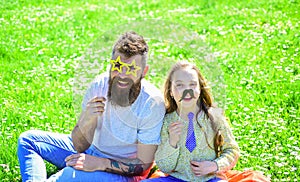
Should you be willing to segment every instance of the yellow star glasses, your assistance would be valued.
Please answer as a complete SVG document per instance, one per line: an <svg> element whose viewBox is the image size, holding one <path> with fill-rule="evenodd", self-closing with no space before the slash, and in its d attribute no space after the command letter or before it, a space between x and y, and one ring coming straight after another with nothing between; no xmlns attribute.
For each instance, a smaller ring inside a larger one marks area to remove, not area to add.
<svg viewBox="0 0 300 182"><path fill-rule="evenodd" d="M123 67L126 67L126 75L130 75L131 74L136 77L137 75L137 71L141 69L141 67L137 66L136 65L135 60L134 60L129 64L121 61L120 56L118 56L116 60L110 60L111 65L112 67L111 66L111 71L119 71L117 72L122 73L123 71Z"/></svg>

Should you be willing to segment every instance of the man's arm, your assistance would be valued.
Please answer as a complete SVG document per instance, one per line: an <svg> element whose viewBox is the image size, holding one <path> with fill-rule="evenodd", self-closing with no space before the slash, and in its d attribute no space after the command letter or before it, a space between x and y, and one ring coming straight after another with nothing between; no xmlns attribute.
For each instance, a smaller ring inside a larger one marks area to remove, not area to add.
<svg viewBox="0 0 300 182"><path fill-rule="evenodd" d="M88 155L83 153L72 154L65 159L67 166L71 166L78 170L89 171L97 171L97 170L110 172L126 176L144 176L149 172L154 160L154 154L157 148L157 145L150 145L138 144L138 149L137 158L129 159L116 160L104 158L100 158L95 156Z"/></svg>
<svg viewBox="0 0 300 182"><path fill-rule="evenodd" d="M97 126L97 122L92 122L92 124L84 127L82 125L78 124L80 122L78 122L72 131L71 137L72 137L73 144L76 151L80 153L86 151L84 150L88 149L92 142L95 130L95 129Z"/></svg>
<svg viewBox="0 0 300 182"><path fill-rule="evenodd" d="M137 158L135 159L130 159L119 161L111 159L108 159L109 161L105 171L119 174L129 176L138 176L145 175L148 171L149 173L149 169L152 165L154 160L154 155L157 148L157 145L147 145L139 143L137 148Z"/></svg>
<svg viewBox="0 0 300 182"><path fill-rule="evenodd" d="M94 133L97 126L97 122L98 116L101 116L104 110L104 104L105 98L103 97L95 97L88 102L85 110L83 110L78 121L71 134L74 147L76 151L80 152L84 152L91 144L93 140Z"/></svg>

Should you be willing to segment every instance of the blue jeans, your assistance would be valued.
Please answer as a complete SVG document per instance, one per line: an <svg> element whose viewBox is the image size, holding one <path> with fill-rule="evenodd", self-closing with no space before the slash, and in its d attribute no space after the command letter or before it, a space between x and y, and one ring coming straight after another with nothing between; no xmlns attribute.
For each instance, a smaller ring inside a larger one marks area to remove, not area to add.
<svg viewBox="0 0 300 182"><path fill-rule="evenodd" d="M169 176L156 178L142 180L142 182L185 182L185 181L174 177L170 175ZM217 182L221 180L222 179L220 179L216 177L214 178L213 178L206 182Z"/></svg>
<svg viewBox="0 0 300 182"><path fill-rule="evenodd" d="M103 182L108 181L135 181L140 177L128 177L111 173L100 171L88 172L77 170L71 167L66 167L65 158L72 154L77 153L74 148L70 135L54 133L36 130L31 130L23 133L19 136L18 143L18 147L17 152L20 165L20 169L22 180L24 182L58 181L75 181L94 182L99 181ZM53 164L62 170L57 173L53 175L48 179L45 165L44 160L45 160ZM92 146L84 152L87 154L92 155L100 157L107 157Z"/></svg>

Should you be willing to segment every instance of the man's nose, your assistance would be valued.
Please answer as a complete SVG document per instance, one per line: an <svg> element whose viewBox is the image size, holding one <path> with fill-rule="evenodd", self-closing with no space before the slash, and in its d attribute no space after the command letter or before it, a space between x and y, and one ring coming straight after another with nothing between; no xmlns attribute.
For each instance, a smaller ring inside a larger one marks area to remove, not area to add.
<svg viewBox="0 0 300 182"><path fill-rule="evenodd" d="M122 78L127 77L126 71L127 73L127 68L124 66L123 65L121 72L120 71L119 76Z"/></svg>

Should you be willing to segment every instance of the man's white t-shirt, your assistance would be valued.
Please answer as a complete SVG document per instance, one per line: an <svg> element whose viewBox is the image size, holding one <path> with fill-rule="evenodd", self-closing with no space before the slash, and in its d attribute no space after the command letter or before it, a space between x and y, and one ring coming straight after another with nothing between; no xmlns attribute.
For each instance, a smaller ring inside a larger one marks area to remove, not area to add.
<svg viewBox="0 0 300 182"><path fill-rule="evenodd" d="M123 107L113 105L108 101L105 102L105 110L102 116L98 117L97 129L95 131L92 143L100 152L110 158L135 158L137 150L137 141L143 144L160 145L160 133L165 112L165 108L162 95L159 89L144 79L142 79L140 94L131 106ZM85 109L88 101L96 96L104 96L107 100L108 85L109 75L106 73L98 76L91 85L86 94L81 108Z"/></svg>

